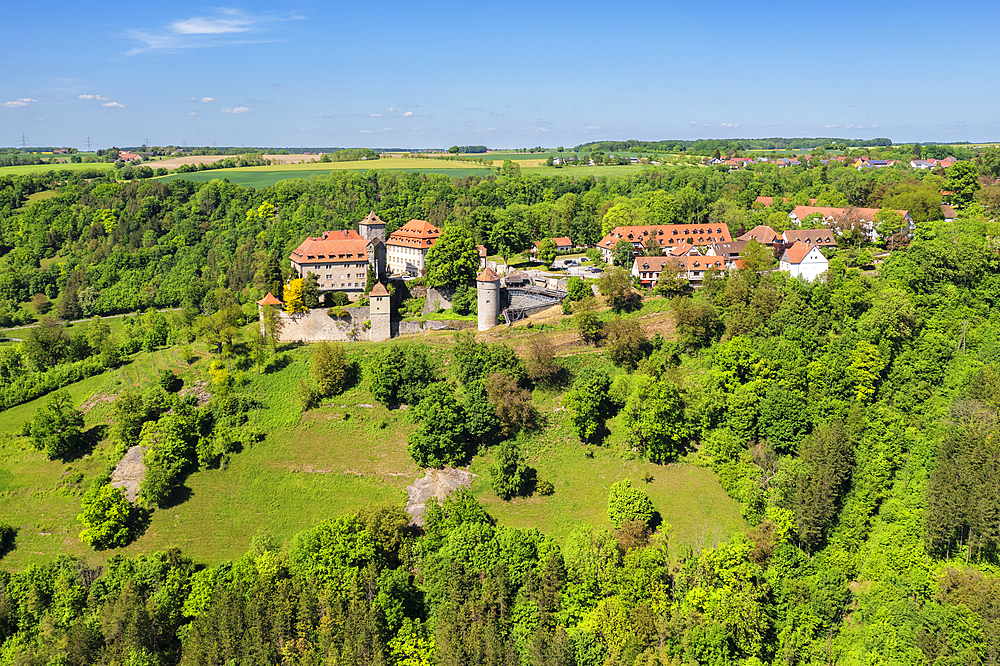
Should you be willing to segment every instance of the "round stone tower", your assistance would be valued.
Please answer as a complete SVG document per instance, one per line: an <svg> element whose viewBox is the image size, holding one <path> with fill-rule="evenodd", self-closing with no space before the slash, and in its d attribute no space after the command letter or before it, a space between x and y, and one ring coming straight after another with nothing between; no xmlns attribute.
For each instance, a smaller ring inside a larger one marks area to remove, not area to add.
<svg viewBox="0 0 1000 666"><path fill-rule="evenodd" d="M500 312L500 278L488 265L479 275L476 280L477 285L478 331L485 331L494 327L497 323Z"/></svg>

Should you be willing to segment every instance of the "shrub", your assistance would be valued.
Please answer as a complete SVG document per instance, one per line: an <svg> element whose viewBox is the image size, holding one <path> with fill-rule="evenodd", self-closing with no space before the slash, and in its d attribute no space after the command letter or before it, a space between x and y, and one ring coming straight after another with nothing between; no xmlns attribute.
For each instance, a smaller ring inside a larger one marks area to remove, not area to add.
<svg viewBox="0 0 1000 666"><path fill-rule="evenodd" d="M580 302L574 306L574 324L582 341L592 344L596 344L601 339L603 331L603 325L595 311L596 303L591 297Z"/></svg>
<svg viewBox="0 0 1000 666"><path fill-rule="evenodd" d="M628 521L641 521L644 525L648 526L653 517L654 509L651 501L648 496L643 490L633 487L630 480L625 479L612 485L608 498L608 516L614 527L619 528Z"/></svg>
<svg viewBox="0 0 1000 666"><path fill-rule="evenodd" d="M549 496L554 494L555 490L554 485L550 482L546 480L542 480L537 483L536 488L536 492L540 495L545 496Z"/></svg>
<svg viewBox="0 0 1000 666"><path fill-rule="evenodd" d="M63 390L55 393L49 398L44 407L38 410L31 424L30 431L31 440L37 449L45 450L50 459L63 459L70 456L78 447L84 423L83 413L73 407L69 393Z"/></svg>
<svg viewBox="0 0 1000 666"><path fill-rule="evenodd" d="M414 410L414 415L420 422L417 431L408 436L408 451L419 466L426 467L442 467L446 465L454 466L465 462L468 456L468 434L463 406L457 400L452 386L444 381L431 385Z"/></svg>
<svg viewBox="0 0 1000 666"><path fill-rule="evenodd" d="M650 347L649 341L637 320L620 318L611 322L605 327L606 335L606 345L609 356L615 364L633 371L646 356Z"/></svg>
<svg viewBox="0 0 1000 666"><path fill-rule="evenodd" d="M568 299L572 301L579 301L589 297L593 296L592 288L580 277L574 276L568 280L567 289Z"/></svg>
<svg viewBox="0 0 1000 666"><path fill-rule="evenodd" d="M328 307L335 307L339 306L341 307L349 305L350 299L346 292L338 291L325 293L324 304Z"/></svg>
<svg viewBox="0 0 1000 666"><path fill-rule="evenodd" d="M129 543L129 519L132 509L122 489L112 487L109 483L94 486L84 497L82 503L82 511L76 518L85 526L79 536L80 540L96 549L123 547Z"/></svg>
<svg viewBox="0 0 1000 666"><path fill-rule="evenodd" d="M497 495L504 500L508 500L522 493L527 479L528 469L524 461L521 448L516 440L511 439L503 442L496 448L494 463L491 468L492 486Z"/></svg>
<svg viewBox="0 0 1000 666"><path fill-rule="evenodd" d="M337 395L345 390L347 386L349 363L343 348L338 345L332 345L326 342L322 342L317 345L312 357L312 373L317 385L318 391L321 396Z"/></svg>
<svg viewBox="0 0 1000 666"><path fill-rule="evenodd" d="M177 392L183 385L183 381L170 369L164 369L161 373L158 381L160 386L169 393Z"/></svg>
<svg viewBox="0 0 1000 666"><path fill-rule="evenodd" d="M370 354L367 365L367 371L371 392L376 399L386 405L395 405L400 403L413 404L419 402L425 388L436 379L436 373L425 346L409 344L396 343L380 346Z"/></svg>

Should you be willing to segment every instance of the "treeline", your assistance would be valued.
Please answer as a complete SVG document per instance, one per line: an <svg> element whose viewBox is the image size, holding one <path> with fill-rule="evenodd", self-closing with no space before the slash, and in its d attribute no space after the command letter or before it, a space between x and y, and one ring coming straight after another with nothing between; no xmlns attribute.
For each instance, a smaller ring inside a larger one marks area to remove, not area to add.
<svg viewBox="0 0 1000 666"><path fill-rule="evenodd" d="M353 149L345 149L323 154L320 159L321 162L333 162L367 160L376 160L380 158L380 154L372 149L364 148L357 148Z"/></svg>
<svg viewBox="0 0 1000 666"><path fill-rule="evenodd" d="M767 150L857 147L887 147L892 145L892 140L885 138L867 139L811 138L765 138L763 139L713 139L642 141L637 140L617 141L597 141L581 144L572 149L576 152L597 150L611 152L658 152L677 153L684 152L694 155L710 155L717 150L727 155L738 150Z"/></svg>
<svg viewBox="0 0 1000 666"><path fill-rule="evenodd" d="M484 153L488 150L486 146L482 145L467 145L463 146L453 146L448 149L448 152L453 154L462 153Z"/></svg>

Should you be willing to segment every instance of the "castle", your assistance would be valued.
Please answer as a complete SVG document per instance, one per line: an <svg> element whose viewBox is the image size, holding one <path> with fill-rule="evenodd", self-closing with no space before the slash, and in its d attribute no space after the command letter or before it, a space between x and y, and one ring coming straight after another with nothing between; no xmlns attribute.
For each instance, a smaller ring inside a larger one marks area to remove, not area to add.
<svg viewBox="0 0 1000 666"><path fill-rule="evenodd" d="M369 305L312 309L304 313L289 314L281 309L284 304L271 293L257 302L263 331L265 308L276 308L282 323L280 342L359 341L381 342L402 335L434 329L464 327L466 322L400 321L394 315L393 292L405 291L405 283L399 277L390 277L387 264L385 224L373 211L359 223L359 231L327 231L320 237L305 239L289 258L293 271L301 278L310 272L317 274L320 292L342 291L357 297L363 296L369 269L374 275L376 283L369 293ZM487 265L476 278L477 300L477 330L486 331L498 325L502 318L508 325L534 312L559 303L566 296L564 291L532 286L530 277L523 273L513 273L503 278ZM423 229L418 220L411 220L410 227ZM422 241L429 248L436 236ZM406 270L400 272L412 274L413 264L408 264ZM396 289L388 289L389 282L396 282Z"/></svg>

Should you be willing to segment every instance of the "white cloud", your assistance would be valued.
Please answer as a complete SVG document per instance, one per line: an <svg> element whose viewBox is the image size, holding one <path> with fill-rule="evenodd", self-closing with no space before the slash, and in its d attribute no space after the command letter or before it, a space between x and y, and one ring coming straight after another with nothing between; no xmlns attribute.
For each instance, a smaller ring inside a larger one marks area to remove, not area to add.
<svg viewBox="0 0 1000 666"><path fill-rule="evenodd" d="M83 100L89 100L94 99L94 95L86 94L80 94L82 95L78 95L78 99Z"/></svg>
<svg viewBox="0 0 1000 666"><path fill-rule="evenodd" d="M246 14L240 10L222 8L220 12L222 16L213 18L195 17L173 22L170 27L175 33L184 35L223 34L246 32L252 30L259 20Z"/></svg>
<svg viewBox="0 0 1000 666"><path fill-rule="evenodd" d="M370 130L367 130L363 129L358 131L361 133L374 133Z"/></svg>
<svg viewBox="0 0 1000 666"><path fill-rule="evenodd" d="M380 113L374 113L369 116L371 117L382 117L382 114Z"/></svg>
<svg viewBox="0 0 1000 666"><path fill-rule="evenodd" d="M26 107L30 103L34 103L38 101L31 98L19 98L19 99L11 101L6 102L1 104L0 105L7 108L17 108Z"/></svg>
<svg viewBox="0 0 1000 666"><path fill-rule="evenodd" d="M406 111L408 112L403 113L403 117L409 117L414 115L414 113L410 111Z"/></svg>
<svg viewBox="0 0 1000 666"><path fill-rule="evenodd" d="M111 99L110 97L101 95L97 95L96 94L95 99L99 101L107 101Z"/></svg>
<svg viewBox="0 0 1000 666"><path fill-rule="evenodd" d="M394 129L390 127L385 127L380 131L391 131Z"/></svg>
<svg viewBox="0 0 1000 666"><path fill-rule="evenodd" d="M540 132L549 132L554 131L550 128L540 127L537 127L535 131Z"/></svg>
<svg viewBox="0 0 1000 666"><path fill-rule="evenodd" d="M739 127L739 123L720 123L720 126L723 127L732 128Z"/></svg>
<svg viewBox="0 0 1000 666"><path fill-rule="evenodd" d="M392 113L396 111L396 109L391 107L386 109L387 112Z"/></svg>
<svg viewBox="0 0 1000 666"><path fill-rule="evenodd" d="M124 108L124 105L117 102L109 102L104 104L101 106L112 108Z"/></svg>
<svg viewBox="0 0 1000 666"><path fill-rule="evenodd" d="M225 46L275 40L249 40L245 37L235 36L266 32L271 24L305 18L294 14L277 15L272 13L258 15L248 14L242 10L230 8L219 8L212 16L198 16L177 20L160 29L136 29L128 31L128 36L142 44L129 51L128 56L154 50L171 50Z"/></svg>
<svg viewBox="0 0 1000 666"><path fill-rule="evenodd" d="M186 116L196 116L197 114L198 113L191 111L193 112L187 112Z"/></svg>
<svg viewBox="0 0 1000 666"><path fill-rule="evenodd" d="M221 108L220 111L224 113L233 114L235 115L252 113L250 108L246 107L240 106L233 108Z"/></svg>
<svg viewBox="0 0 1000 666"><path fill-rule="evenodd" d="M588 126L584 128L584 129L588 131L592 130L596 130L600 128L597 126Z"/></svg>
<svg viewBox="0 0 1000 666"><path fill-rule="evenodd" d="M185 100L189 102L204 103L209 103L217 101L214 98L208 97L199 98L195 97L191 97Z"/></svg>

